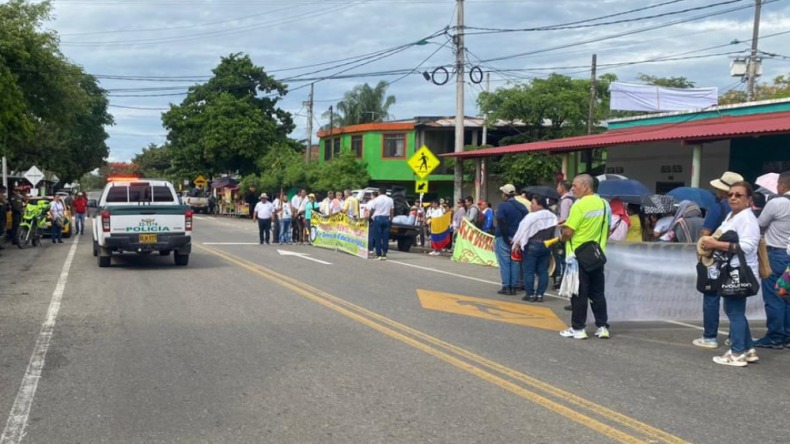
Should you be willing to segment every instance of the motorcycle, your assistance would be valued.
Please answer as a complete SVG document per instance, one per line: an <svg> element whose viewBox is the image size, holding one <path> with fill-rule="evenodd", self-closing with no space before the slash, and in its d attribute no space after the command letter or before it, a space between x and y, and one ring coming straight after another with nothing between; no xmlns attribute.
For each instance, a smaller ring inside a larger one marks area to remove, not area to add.
<svg viewBox="0 0 790 444"><path fill-rule="evenodd" d="M42 229L46 222L46 219L49 208L49 202L42 200L35 204L27 204L17 232L17 246L21 249L26 248L28 245L39 246L42 235Z"/></svg>

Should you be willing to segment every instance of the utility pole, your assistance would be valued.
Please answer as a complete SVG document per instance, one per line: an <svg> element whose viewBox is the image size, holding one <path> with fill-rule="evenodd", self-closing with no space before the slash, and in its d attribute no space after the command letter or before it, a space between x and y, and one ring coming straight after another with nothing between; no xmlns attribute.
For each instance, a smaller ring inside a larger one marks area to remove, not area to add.
<svg viewBox="0 0 790 444"><path fill-rule="evenodd" d="M313 117L314 91L314 84L311 83L310 88L310 93L307 104L306 104L308 108L307 113L307 118L308 120L307 125L308 139L307 137L308 144L305 153L305 162L306 164L310 162L311 153L312 149Z"/></svg>
<svg viewBox="0 0 790 444"><path fill-rule="evenodd" d="M475 202L478 202L482 198L486 198L487 196L486 158L476 158L475 179ZM482 137L482 145L486 147L488 140L487 123L488 125L487 116L485 113L483 122ZM486 93L490 92L490 72L486 72Z"/></svg>
<svg viewBox="0 0 790 444"><path fill-rule="evenodd" d="M329 109L330 114L330 118L329 137L327 141L330 147L330 158L334 157L334 148L335 150L333 134L334 126L334 113L333 106L330 106ZM326 153L327 149L327 143L325 143L325 160L327 155Z"/></svg>
<svg viewBox="0 0 790 444"><path fill-rule="evenodd" d="M455 37L456 55L456 105L455 128L455 138L454 153L463 153L464 141L464 64L464 0L457 0L457 32ZM454 187L453 204L462 198L463 174L462 158L456 158L454 173Z"/></svg>
<svg viewBox="0 0 790 444"><path fill-rule="evenodd" d="M588 113L587 132L588 134L592 134L594 129L595 117L596 94L597 80L596 74L597 66L597 54L592 54L591 71L591 76L590 97ZM588 149L585 153L586 167L586 173L591 174L593 158L593 150Z"/></svg>
<svg viewBox="0 0 790 444"><path fill-rule="evenodd" d="M748 69L748 100L753 101L755 97L755 86L757 74L757 66L759 62L757 58L758 48L761 7L764 0L755 0L755 9L751 52L747 69Z"/></svg>

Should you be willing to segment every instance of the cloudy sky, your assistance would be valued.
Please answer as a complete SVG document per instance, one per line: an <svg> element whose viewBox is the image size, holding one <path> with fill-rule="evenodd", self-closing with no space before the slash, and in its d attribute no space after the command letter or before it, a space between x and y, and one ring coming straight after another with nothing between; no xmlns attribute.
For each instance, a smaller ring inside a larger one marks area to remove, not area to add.
<svg viewBox="0 0 790 444"><path fill-rule="evenodd" d="M311 82L315 82L316 125L326 123L320 115L357 83L390 81L389 93L398 98L391 110L396 119L423 115L455 115L455 83L438 86L424 80L420 72L452 64L454 56L446 27L455 25L457 0L53 0L55 19L47 25L59 33L64 54L98 78L108 91L116 125L108 129L112 160L128 161L146 145L166 141L160 115L172 103L180 103L188 87L207 80L222 56L239 51L250 55L254 62L279 79L287 79L290 91L281 106L294 114L298 126L292 137L306 139L306 102ZM640 72L661 76L685 76L701 86L718 86L721 91L745 87L729 75L729 64L734 56L749 54L755 0L465 0L467 63L491 74L491 89L555 72L588 79L591 54L597 53L600 72L615 72L622 81L634 81ZM790 72L790 0L764 0L761 24L760 50L773 55L764 61L765 80ZM465 114L476 115L475 98L484 85L473 84L467 77ZM523 31L528 29L572 23L570 29ZM412 45L431 35L427 45ZM327 78L351 74L356 78ZM635 63L659 58L656 63Z"/></svg>

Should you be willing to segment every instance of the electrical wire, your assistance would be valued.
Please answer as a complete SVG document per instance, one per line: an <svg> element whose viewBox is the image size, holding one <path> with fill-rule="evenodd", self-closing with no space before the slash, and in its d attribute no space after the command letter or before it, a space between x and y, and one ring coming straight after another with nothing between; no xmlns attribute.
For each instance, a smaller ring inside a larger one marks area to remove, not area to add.
<svg viewBox="0 0 790 444"><path fill-rule="evenodd" d="M486 62L505 60L523 57L557 50L572 47L603 41L626 36L650 31L699 20L711 17L751 8L753 6L750 5L746 6L741 6L711 13L703 14L688 18L676 20L646 27L580 41L573 42L546 48L518 53L505 56L496 57L484 60ZM763 5L783 0L764 0Z"/></svg>

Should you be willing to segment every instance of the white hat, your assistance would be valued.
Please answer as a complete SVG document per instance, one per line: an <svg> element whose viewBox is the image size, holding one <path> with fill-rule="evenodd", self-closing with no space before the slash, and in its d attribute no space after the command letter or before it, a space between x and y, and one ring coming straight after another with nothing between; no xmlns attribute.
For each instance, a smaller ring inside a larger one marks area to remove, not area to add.
<svg viewBox="0 0 790 444"><path fill-rule="evenodd" d="M728 171L726 171L721 177L710 182L711 186L719 190L727 192L734 183L739 182L745 180L740 174Z"/></svg>
<svg viewBox="0 0 790 444"><path fill-rule="evenodd" d="M262 193L260 196L261 199L265 198L268 199L268 197L267 193Z"/></svg>
<svg viewBox="0 0 790 444"><path fill-rule="evenodd" d="M507 184L499 188L504 194L510 195L514 195L516 192L515 186L511 184Z"/></svg>

